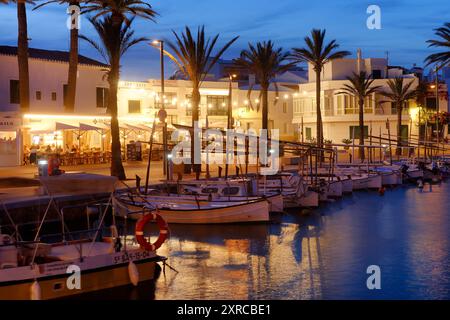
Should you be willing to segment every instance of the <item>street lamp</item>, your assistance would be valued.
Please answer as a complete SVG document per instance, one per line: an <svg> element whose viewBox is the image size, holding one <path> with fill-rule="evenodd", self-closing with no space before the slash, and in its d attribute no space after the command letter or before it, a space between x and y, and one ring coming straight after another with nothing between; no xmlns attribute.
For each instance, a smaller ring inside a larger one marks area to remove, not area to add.
<svg viewBox="0 0 450 320"><path fill-rule="evenodd" d="M158 116L163 125L163 172L166 176L167 180L169 180L169 171L168 165L169 161L168 157L167 134L167 123L166 119L167 117L167 113L165 109L165 88L164 65L164 40L155 40L151 43L155 46L159 45L160 53L161 77L161 95L160 99L161 107Z"/></svg>
<svg viewBox="0 0 450 320"><path fill-rule="evenodd" d="M233 79L237 78L237 74L229 74L229 89L228 100L227 121L227 130L229 130L233 129L232 106L233 108L232 99L232 89ZM228 177L229 163L228 165L229 159L228 152L226 152L225 176L225 178L229 178Z"/></svg>
<svg viewBox="0 0 450 320"><path fill-rule="evenodd" d="M441 64L443 65L439 66L436 64L434 72L435 72L435 84L430 87L433 89L435 89L436 97L436 121L437 141L439 147L440 138L439 129L439 77L439 70L443 68L445 65L446 64Z"/></svg>

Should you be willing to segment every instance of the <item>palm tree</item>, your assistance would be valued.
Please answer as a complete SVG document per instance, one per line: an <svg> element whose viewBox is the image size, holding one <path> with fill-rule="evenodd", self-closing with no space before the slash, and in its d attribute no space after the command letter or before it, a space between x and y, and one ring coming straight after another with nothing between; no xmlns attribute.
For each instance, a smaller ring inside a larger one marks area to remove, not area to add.
<svg viewBox="0 0 450 320"><path fill-rule="evenodd" d="M17 4L18 33L18 39L17 52L18 60L19 82L20 107L23 113L29 110L30 101L29 84L29 74L28 51L28 31L27 24L26 3L34 5L34 2L31 0L14 0Z"/></svg>
<svg viewBox="0 0 450 320"><path fill-rule="evenodd" d="M395 106L397 111L397 145L398 147L396 153L399 157L401 154L401 150L400 146L402 145L401 130L402 120L402 116L403 108L406 102L417 97L417 90L411 88L414 82L415 81L411 81L404 84L404 78L400 77L397 77L389 80L388 83L389 91L381 91L380 94L385 97L389 99Z"/></svg>
<svg viewBox="0 0 450 320"><path fill-rule="evenodd" d="M336 42L336 40L333 40L327 44L324 43L326 32L326 30L313 29L311 32L311 37L305 37L304 40L307 46L303 48L294 48L293 51L292 59L297 62L307 62L311 63L316 74L316 99L317 121L317 142L319 147L323 147L323 130L321 110L320 106L321 104L321 73L325 64L333 60L343 58L351 54L347 51L335 51L339 46Z"/></svg>
<svg viewBox="0 0 450 320"><path fill-rule="evenodd" d="M107 31L107 38L101 41L108 47L108 58L111 69L109 73L108 80L110 85L109 96L109 106L111 114L112 159L111 164L111 175L123 180L127 178L123 167L121 155L120 130L117 115L117 92L120 70L120 61L121 57L130 46L123 43L125 35L123 34L123 30L131 31L129 27L135 17L139 17L153 21L157 14L149 3L139 0L90 0L84 8L81 13L92 13L96 14L89 20L94 21L102 17L106 17L109 25L105 25L106 19L100 22L105 26L103 34Z"/></svg>
<svg viewBox="0 0 450 320"><path fill-rule="evenodd" d="M196 38L194 38L189 27L186 26L184 33L177 34L174 30L175 42L168 42L168 46L173 53L166 52L166 55L173 61L174 61L183 75L192 82L193 91L192 92L192 128L199 119L200 90L201 84L209 72L225 52L238 38L237 36L227 43L213 56L213 50L215 49L219 36L219 34L212 38L206 38L204 26L198 28ZM198 176L200 172L200 165L194 163L194 157L192 154L191 161L194 166L194 170ZM191 150L194 150L194 137L191 138Z"/></svg>
<svg viewBox="0 0 450 320"><path fill-rule="evenodd" d="M283 64L291 54L284 52L282 48L274 48L274 44L271 40L266 42L257 42L256 47L250 43L248 50L243 50L240 55L240 58L236 59L235 63L237 66L249 71L256 76L256 78L260 84L261 88L262 104L262 129L268 129L268 92L271 81L275 78L277 74L281 73L286 71L294 65L294 63Z"/></svg>
<svg viewBox="0 0 450 320"><path fill-rule="evenodd" d="M82 13L96 13L93 17L95 19L102 17L111 15L113 22L116 27L121 26L125 21L128 25L133 17L139 17L153 21L157 14L152 8L152 6L144 0L87 0L87 5L83 8Z"/></svg>
<svg viewBox="0 0 450 320"><path fill-rule="evenodd" d="M101 19L89 18L90 22L96 31L100 40L99 43L80 34L80 38L91 44L102 56L109 65L110 69L107 75L109 86L109 94L108 105L111 115L112 158L111 169L111 175L115 176L122 180L127 179L122 165L120 139L120 132L118 120L118 105L117 101L118 83L120 76L120 59L131 47L141 42L149 40L146 38L133 38L135 32L130 28L134 18L131 18L126 24L122 24L117 37L117 28L111 15Z"/></svg>
<svg viewBox="0 0 450 320"><path fill-rule="evenodd" d="M76 22L72 20L72 26L70 29L70 38L69 61L69 67L68 74L67 89L65 101L65 110L68 112L73 112L75 108L76 94L77 81L78 67L78 57L79 51L78 47L79 29ZM80 3L86 1L80 0L49 0L35 7L33 10L39 9L43 6L54 3L64 4L68 4L69 8L75 6L81 11ZM73 18L75 19L78 17L74 16Z"/></svg>
<svg viewBox="0 0 450 320"><path fill-rule="evenodd" d="M365 160L365 150L364 145L365 141L364 132L364 105L366 98L379 91L382 86L371 86L375 80L368 76L366 72L363 71L358 74L354 72L352 76L346 77L350 84L344 84L343 88L341 88L342 91L336 94L348 94L353 96L357 99L359 107L359 124L360 136L359 140L360 148L360 158L362 162Z"/></svg>
<svg viewBox="0 0 450 320"><path fill-rule="evenodd" d="M428 40L427 43L429 43L429 47L437 47L442 48L446 51L429 55L425 60L427 63L427 65L434 64L432 63L440 64L444 66L450 64L450 22L448 22L443 25L445 26L435 29L435 35L442 39L436 40Z"/></svg>

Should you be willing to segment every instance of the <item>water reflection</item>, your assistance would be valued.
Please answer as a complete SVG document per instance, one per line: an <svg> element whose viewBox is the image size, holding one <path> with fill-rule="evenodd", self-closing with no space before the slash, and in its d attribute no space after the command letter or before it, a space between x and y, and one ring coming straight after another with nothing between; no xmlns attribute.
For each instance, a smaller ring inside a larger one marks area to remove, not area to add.
<svg viewBox="0 0 450 320"><path fill-rule="evenodd" d="M172 226L172 237L161 253L168 256L170 265L179 270L179 274L169 271L157 281L155 295L157 299L444 299L450 298L450 262L449 225L450 189L448 183L420 192L417 188L399 187L388 191L383 198L375 192L359 192L306 214L294 212L278 217L277 222L268 225L204 226ZM380 265L382 272L382 291L369 291L366 286L367 266Z"/></svg>
<svg viewBox="0 0 450 320"><path fill-rule="evenodd" d="M168 264L180 272L177 273L167 268L147 291L120 292L134 299L335 299L450 299L450 185L444 184L421 190L409 187L390 188L383 198L375 192L358 192L341 200L326 205L317 210L303 211L294 211L284 215L276 216L272 224L264 224L213 226L171 226L171 238L158 253L169 257ZM371 265L380 265L382 273L382 291L371 291L366 288L367 268Z"/></svg>

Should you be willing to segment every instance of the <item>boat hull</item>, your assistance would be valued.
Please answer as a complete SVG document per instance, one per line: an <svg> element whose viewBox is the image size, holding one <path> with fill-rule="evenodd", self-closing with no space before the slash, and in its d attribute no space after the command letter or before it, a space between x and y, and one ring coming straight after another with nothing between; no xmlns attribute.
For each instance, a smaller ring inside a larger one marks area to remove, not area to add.
<svg viewBox="0 0 450 320"><path fill-rule="evenodd" d="M389 173L382 173L380 174L382 178L382 185L387 186L393 186L402 184L402 181L401 174L400 174L396 172L393 172Z"/></svg>
<svg viewBox="0 0 450 320"><path fill-rule="evenodd" d="M41 294L41 299L45 300L63 298L73 296L81 295L86 293L130 285L131 283L128 268L128 263L120 263L122 264L112 265L101 268L89 270L81 270L81 289L68 289L67 282L71 274L61 273L54 275L43 275L36 279L39 285ZM29 300L32 298L31 293L31 288L35 280L33 277L28 279L23 279L18 281L0 282L0 300ZM151 280L155 278L156 263L161 259L151 258L134 262L137 268L139 276L139 282L143 282ZM67 266L67 262L61 262L62 265Z"/></svg>
<svg viewBox="0 0 450 320"><path fill-rule="evenodd" d="M224 207L192 209L181 209L163 208L165 207L158 208L158 212L167 223L172 224L224 224L239 223L262 222L266 222L270 221L269 208L269 202L265 200L257 201L229 206ZM123 203L128 209L127 217L136 220L140 219L142 216L142 207L136 206L132 204ZM122 212L121 216L125 215L121 209Z"/></svg>
<svg viewBox="0 0 450 320"><path fill-rule="evenodd" d="M308 208L317 207L319 206L319 193L311 190L308 190L303 196L298 199L299 206L302 207Z"/></svg>

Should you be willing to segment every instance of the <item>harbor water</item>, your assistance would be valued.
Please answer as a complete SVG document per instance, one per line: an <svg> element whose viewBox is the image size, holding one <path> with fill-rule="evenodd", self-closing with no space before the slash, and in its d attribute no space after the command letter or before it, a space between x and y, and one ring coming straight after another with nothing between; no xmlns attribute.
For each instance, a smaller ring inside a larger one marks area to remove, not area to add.
<svg viewBox="0 0 450 320"><path fill-rule="evenodd" d="M407 185L388 190L383 197L374 191L356 192L332 203L328 203L315 210L295 210L283 215L276 216L274 222L269 224L210 226L171 226L171 238L158 253L169 257L168 264L180 273L175 272L167 267L157 280L145 289L141 288L126 293L132 299L248 299L252 300L281 299L450 299L450 185L445 183L426 187L422 190ZM367 286L368 266L379 266L381 273L381 290L369 290ZM116 291L110 296L123 298L125 293Z"/></svg>

